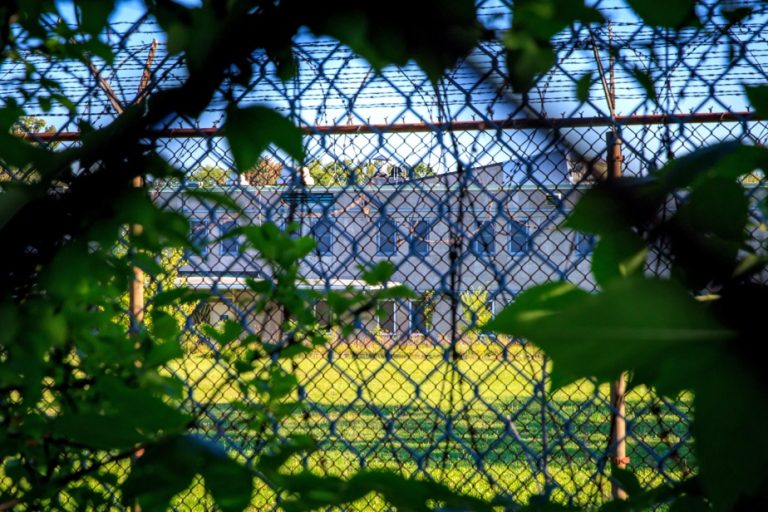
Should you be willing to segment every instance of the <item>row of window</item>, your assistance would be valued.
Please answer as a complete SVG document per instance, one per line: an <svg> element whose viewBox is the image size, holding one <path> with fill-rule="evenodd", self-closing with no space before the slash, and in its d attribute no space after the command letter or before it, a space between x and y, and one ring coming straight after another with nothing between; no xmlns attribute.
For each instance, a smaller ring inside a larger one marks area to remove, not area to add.
<svg viewBox="0 0 768 512"><path fill-rule="evenodd" d="M497 239L494 222L489 220L476 221L474 233L470 234L470 250L479 255L491 255L497 253ZM409 240L412 252L423 256L429 254L431 225L429 221L421 219L410 222ZM508 244L508 251L513 254L521 254L529 251L531 242L530 233L527 224L527 219L510 220L510 234ZM394 221L386 219L379 222L378 253L384 255L394 255L397 251L399 236L397 225Z"/></svg>
<svg viewBox="0 0 768 512"><path fill-rule="evenodd" d="M194 247L198 249L205 258L208 254L210 242L209 235L210 221L202 219L190 219L191 236ZM223 255L238 256L240 249L240 243L236 236L220 240L219 247L219 254ZM222 221L218 223L219 236L222 236L236 228L239 224L234 220Z"/></svg>
<svg viewBox="0 0 768 512"><path fill-rule="evenodd" d="M382 315L373 315L371 319L376 327L383 333L395 333L399 325L404 319L400 318L407 311L408 320L407 331L410 334L426 334L432 326L432 321L431 314L426 303L419 301L409 301L407 310L398 310L395 305L395 301L384 301L377 305ZM317 320L322 324L329 324L331 319L331 311L328 305L325 301L319 301L314 307ZM368 325L368 329L374 326Z"/></svg>
<svg viewBox="0 0 768 512"><path fill-rule="evenodd" d="M408 334L428 334L433 326L433 312L434 304L421 300L412 300L407 302L407 307L397 308L395 301L387 300L379 303L378 308L382 315L374 315L370 318L374 325L368 324L368 328L375 326L383 333L396 333L400 327ZM314 310L317 320L322 324L331 324L331 311L326 301L320 301L314 305ZM496 314L496 304L494 300L489 300L486 304L487 311L492 316ZM403 325L403 321L408 323Z"/></svg>
<svg viewBox="0 0 768 512"><path fill-rule="evenodd" d="M431 236L431 222L427 219L410 219L406 226L406 239L402 241L403 233L398 228L398 223L390 219L383 219L378 222L378 232L376 238L377 254L388 256L395 255L401 242L407 242L412 253L421 256L429 255L432 242ZM496 255L498 243L494 221L485 220L476 222L474 233L470 234L470 250L478 255ZM316 240L316 253L322 256L332 254L336 230L333 221L327 218L318 219L311 227L308 234ZM531 239L526 220L510 220L509 238L507 250L512 254L522 254L530 251ZM209 237L209 221L201 219L191 219L192 241L205 257L208 253ZM222 239L219 245L219 255L237 256L240 250L240 241L235 237ZM579 255L586 255L590 253L594 244L594 237L577 234L574 243L575 252ZM222 236L237 227L237 222L233 220L218 223L219 235Z"/></svg>

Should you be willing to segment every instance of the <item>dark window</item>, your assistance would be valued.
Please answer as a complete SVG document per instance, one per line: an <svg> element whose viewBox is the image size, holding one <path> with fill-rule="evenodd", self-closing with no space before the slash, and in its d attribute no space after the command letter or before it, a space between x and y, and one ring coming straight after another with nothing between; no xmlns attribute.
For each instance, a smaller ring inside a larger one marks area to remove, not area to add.
<svg viewBox="0 0 768 512"><path fill-rule="evenodd" d="M331 220L326 218L323 218L319 220L312 226L310 234L317 244L316 251L321 255L332 254L333 236L333 224Z"/></svg>
<svg viewBox="0 0 768 512"><path fill-rule="evenodd" d="M201 219L190 219L190 235L192 246L200 252L203 258L207 257L208 253L209 236L208 235L208 221ZM185 254L187 258L191 257L193 253L189 251Z"/></svg>
<svg viewBox="0 0 768 512"><path fill-rule="evenodd" d="M321 327L324 326L330 328L332 317L331 311L329 306L326 301L319 301L314 305L315 318L317 322Z"/></svg>
<svg viewBox="0 0 768 512"><path fill-rule="evenodd" d="M379 326L381 330L386 333L393 333L396 327L395 310L395 305L394 301L384 301L379 304L379 309L378 313L379 317Z"/></svg>
<svg viewBox="0 0 768 512"><path fill-rule="evenodd" d="M479 255L489 255L495 253L495 231L492 221L477 221L476 225L477 229L474 240L474 251Z"/></svg>
<svg viewBox="0 0 768 512"><path fill-rule="evenodd" d="M432 304L424 300L411 301L411 311L410 332L426 334L431 325L432 320L431 313Z"/></svg>
<svg viewBox="0 0 768 512"><path fill-rule="evenodd" d="M512 220L510 228L510 253L522 253L527 252L529 248L530 238L528 228L525 221L521 220L520 221Z"/></svg>
<svg viewBox="0 0 768 512"><path fill-rule="evenodd" d="M485 311L483 311L483 318L478 318L477 321L483 323L487 322L495 316L496 312L496 302L494 298L490 297L485 300ZM487 335L492 334L491 331L483 330L481 330L482 335Z"/></svg>
<svg viewBox="0 0 768 512"><path fill-rule="evenodd" d="M426 256L429 252L429 245L430 223L426 220L413 220L411 223L411 248L414 253L421 256Z"/></svg>
<svg viewBox="0 0 768 512"><path fill-rule="evenodd" d="M581 233L576 233L574 245L576 254L580 256L585 256L591 253L595 243L595 239L594 235L583 234Z"/></svg>
<svg viewBox="0 0 768 512"><path fill-rule="evenodd" d="M387 219L383 219L379 221L378 246L378 253L385 255L392 255L396 253L397 249L397 227L394 221Z"/></svg>
<svg viewBox="0 0 768 512"><path fill-rule="evenodd" d="M221 255L235 256L239 254L240 243L237 237L229 237L221 240L220 251ZM238 227L237 221L232 220L221 222L219 228L221 237Z"/></svg>

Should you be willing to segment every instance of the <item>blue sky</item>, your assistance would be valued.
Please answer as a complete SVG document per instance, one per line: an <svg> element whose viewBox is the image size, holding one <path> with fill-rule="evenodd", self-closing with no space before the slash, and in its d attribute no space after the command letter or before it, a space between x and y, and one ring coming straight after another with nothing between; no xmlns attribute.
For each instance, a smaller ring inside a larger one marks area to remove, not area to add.
<svg viewBox="0 0 768 512"><path fill-rule="evenodd" d="M391 123L442 120L503 119L515 113L519 96L498 88L490 81L477 85L477 75L468 65L452 71L444 92L442 111L423 74L414 66L386 69L379 75L373 74L365 62L331 40L304 33L297 38L300 76L284 84L267 72L250 91L241 90L243 104L262 104L273 106L301 125ZM723 36L704 32L689 32L681 55L679 49L658 43L667 35L663 31L640 27L632 12L619 0L598 2L606 17L613 20L614 39L625 44L617 70L617 109L619 113L738 111L747 107L741 84L768 82L761 65L768 62L768 43L754 35L767 16L756 17L748 30ZM308 152L320 159L363 160L382 154L407 166L422 161L440 170L452 168L451 150L468 163L478 165L532 157L552 148L540 134L529 131L510 133L461 133L455 142L434 134L397 134L374 136L307 137ZM556 38L565 44L556 68L542 78L529 96L530 106L537 112L551 117L607 115L605 96L598 80L591 87L589 104L583 105L576 100L574 81L597 67L590 47L574 48L572 35L567 32ZM165 52L164 35L149 23L134 31L126 40L127 50L117 55L117 70L106 67L104 73L121 96L129 101L135 93L149 43L156 37L160 44L156 64L166 87L179 83L185 78L184 66ZM726 137L730 127L700 127L698 132L688 133L679 126L627 130L636 144L626 149L638 166L643 161L652 161L662 154L659 140L670 134L677 153L688 151L707 140ZM126 31L145 13L144 3L136 0L124 0L112 16L116 32ZM225 144L221 141L203 158L201 150L187 150L182 166L229 163ZM574 130L579 150L591 156L601 152L604 130ZM490 0L481 4L480 19L498 29L509 25L509 16L496 16L503 11L503 0ZM656 82L660 103L640 100L644 91L630 73L633 67L648 71ZM99 92L81 103L91 111L90 119L97 125L109 122L114 117ZM223 99L217 98L202 118L192 121L202 126L223 124ZM87 73L84 69L63 71L74 91L92 86ZM727 64L727 41L741 41L748 50L734 65ZM494 48L475 53L475 64L489 68ZM75 127L63 125L63 112L49 116L50 123L69 131ZM65 18L72 17L72 2L62 0L58 3ZM596 34L598 41L608 39L604 29ZM602 50L600 59L607 68L607 51ZM496 82L503 83L503 75L497 72ZM716 99L708 94L714 83ZM578 36L584 42L585 31ZM353 98L355 107L348 111Z"/></svg>

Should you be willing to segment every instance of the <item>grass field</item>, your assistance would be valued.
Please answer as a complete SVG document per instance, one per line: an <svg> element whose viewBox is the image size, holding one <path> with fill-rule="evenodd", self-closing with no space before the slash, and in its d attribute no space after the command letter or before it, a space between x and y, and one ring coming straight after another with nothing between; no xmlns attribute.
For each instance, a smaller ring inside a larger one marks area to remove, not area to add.
<svg viewBox="0 0 768 512"><path fill-rule="evenodd" d="M521 501L550 489L555 500L581 505L600 504L611 491L602 471L609 432L608 389L583 381L548 396L542 384L542 357L525 351L485 357L472 356L448 363L440 350L358 354L317 353L294 362L304 408L279 425L280 434L305 433L320 441L320 449L302 462L313 471L346 477L363 468L385 468L420 478L433 478L460 491L489 499L501 492ZM661 402L643 388L637 388L627 397L628 445L632 468L647 486L686 476L694 465L685 415L690 413L690 397L683 397L675 403ZM246 453L253 453L256 442L228 403L239 396L236 387L228 382L226 365L206 356L190 356L173 370L194 384L191 392L196 402L211 406L201 426L207 434L223 438ZM176 499L179 510L209 510L209 503L199 485ZM252 510L272 509L275 496L261 484ZM353 510L380 510L386 506L374 496L349 508Z"/></svg>

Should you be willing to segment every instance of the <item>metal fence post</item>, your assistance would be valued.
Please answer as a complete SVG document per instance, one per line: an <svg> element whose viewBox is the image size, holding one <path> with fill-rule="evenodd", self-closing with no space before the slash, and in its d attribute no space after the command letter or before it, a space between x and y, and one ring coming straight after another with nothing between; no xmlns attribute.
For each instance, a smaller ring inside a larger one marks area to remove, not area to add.
<svg viewBox="0 0 768 512"><path fill-rule="evenodd" d="M625 405L626 383L626 373L622 372L616 381L611 383L610 390L611 423L609 453L612 467L625 469L629 462L626 449L626 409ZM606 134L607 156L607 180L619 178L622 174L622 163L621 142L614 127ZM627 499L627 493L616 480L611 479L611 494L614 499Z"/></svg>
<svg viewBox="0 0 768 512"><path fill-rule="evenodd" d="M611 416L611 433L610 448L611 462L612 466L622 469L626 468L629 462L626 449L626 411L625 404L626 382L626 374L622 373L617 380L611 383L610 392ZM626 492L620 484L614 479L611 480L612 494L612 498L625 500L628 496Z"/></svg>

